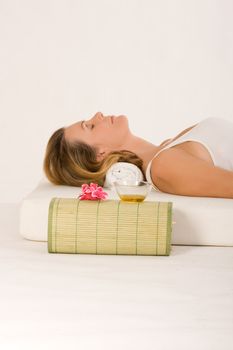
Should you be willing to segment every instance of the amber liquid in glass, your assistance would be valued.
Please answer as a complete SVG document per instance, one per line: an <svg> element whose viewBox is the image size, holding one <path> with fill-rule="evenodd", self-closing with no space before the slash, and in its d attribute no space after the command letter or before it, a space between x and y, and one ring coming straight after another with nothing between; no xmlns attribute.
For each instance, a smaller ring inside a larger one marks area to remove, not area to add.
<svg viewBox="0 0 233 350"><path fill-rule="evenodd" d="M129 195L119 195L122 201L135 202L142 202L145 198L145 196L136 194L135 195L131 194Z"/></svg>

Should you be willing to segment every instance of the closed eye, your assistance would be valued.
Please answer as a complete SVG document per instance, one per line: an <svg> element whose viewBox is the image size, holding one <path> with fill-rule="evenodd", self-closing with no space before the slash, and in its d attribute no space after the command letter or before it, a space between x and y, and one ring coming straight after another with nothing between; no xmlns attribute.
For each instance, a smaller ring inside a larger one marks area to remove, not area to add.
<svg viewBox="0 0 233 350"><path fill-rule="evenodd" d="M91 129L95 128L94 127L94 124L91 124ZM86 129L87 125L83 123L83 124ZM88 126L89 128L89 123Z"/></svg>

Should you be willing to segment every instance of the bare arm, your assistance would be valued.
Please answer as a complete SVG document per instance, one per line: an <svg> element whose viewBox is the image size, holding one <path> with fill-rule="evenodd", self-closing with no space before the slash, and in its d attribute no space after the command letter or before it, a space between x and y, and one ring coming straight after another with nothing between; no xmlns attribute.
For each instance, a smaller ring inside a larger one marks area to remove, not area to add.
<svg viewBox="0 0 233 350"><path fill-rule="evenodd" d="M228 198L233 198L233 172L212 165L203 160L197 158L179 149L171 148L161 153L160 157L155 158L156 162L152 162L151 170L152 180L161 191L173 194L191 196L211 197Z"/></svg>

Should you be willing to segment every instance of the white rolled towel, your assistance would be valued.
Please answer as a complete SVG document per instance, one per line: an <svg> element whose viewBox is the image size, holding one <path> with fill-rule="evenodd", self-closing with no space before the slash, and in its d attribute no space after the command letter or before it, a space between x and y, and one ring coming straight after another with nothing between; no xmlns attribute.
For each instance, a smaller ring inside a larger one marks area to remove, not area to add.
<svg viewBox="0 0 233 350"><path fill-rule="evenodd" d="M107 171L105 180L104 187L112 187L114 181L124 180L137 181L143 181L144 178L143 173L140 168L135 165L131 163L125 162L116 162Z"/></svg>

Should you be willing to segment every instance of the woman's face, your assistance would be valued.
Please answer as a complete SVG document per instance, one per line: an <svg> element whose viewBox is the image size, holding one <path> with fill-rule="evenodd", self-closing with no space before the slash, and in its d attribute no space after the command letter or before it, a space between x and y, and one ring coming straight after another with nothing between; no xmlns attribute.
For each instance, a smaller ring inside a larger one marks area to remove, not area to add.
<svg viewBox="0 0 233 350"><path fill-rule="evenodd" d="M123 149L125 141L130 133L127 117L123 115L115 116L104 116L101 112L97 112L91 119L77 122L65 128L65 136L66 140L71 142L76 141L81 141L86 143L91 146L96 147L100 151L108 152Z"/></svg>

